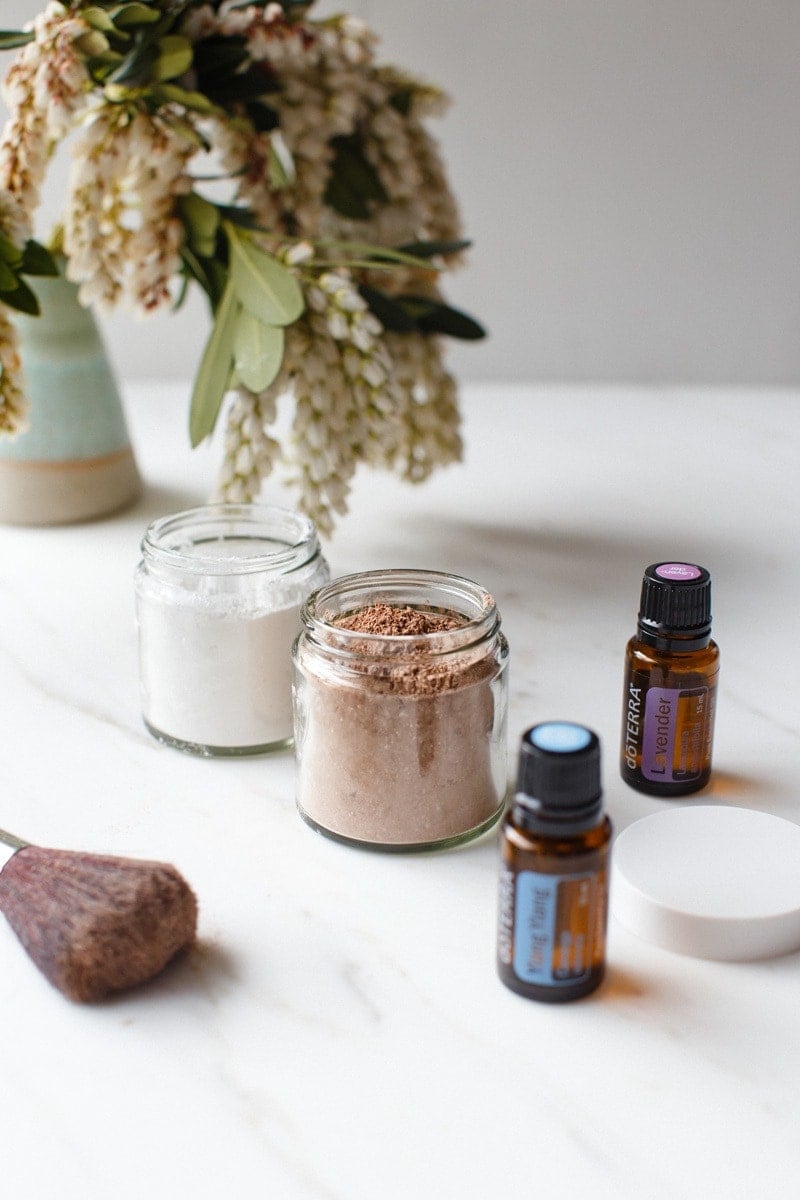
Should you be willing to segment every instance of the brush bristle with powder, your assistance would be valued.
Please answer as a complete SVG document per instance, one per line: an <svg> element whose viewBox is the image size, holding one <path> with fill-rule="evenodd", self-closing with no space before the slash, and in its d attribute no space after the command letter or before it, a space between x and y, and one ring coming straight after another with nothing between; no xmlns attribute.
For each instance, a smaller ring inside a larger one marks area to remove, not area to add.
<svg viewBox="0 0 800 1200"><path fill-rule="evenodd" d="M197 901L190 887L173 866L163 863L26 846L15 853L0 872L0 907L27 952L51 983L74 1001L94 1001L120 989L132 987L153 978L181 950L192 944L196 936Z"/></svg>

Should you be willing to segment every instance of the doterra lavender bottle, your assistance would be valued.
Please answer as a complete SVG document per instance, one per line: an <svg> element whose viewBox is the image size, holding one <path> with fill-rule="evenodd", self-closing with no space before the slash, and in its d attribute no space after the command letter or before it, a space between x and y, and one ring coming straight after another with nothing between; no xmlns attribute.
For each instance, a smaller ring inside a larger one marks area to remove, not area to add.
<svg viewBox="0 0 800 1200"><path fill-rule="evenodd" d="M664 562L651 565L644 572L637 633L629 642L626 651L622 728L621 773L626 783L640 791L661 796L676 796L700 790L708 781L711 773L712 744L720 650L711 639L710 574L705 568L689 563Z"/></svg>

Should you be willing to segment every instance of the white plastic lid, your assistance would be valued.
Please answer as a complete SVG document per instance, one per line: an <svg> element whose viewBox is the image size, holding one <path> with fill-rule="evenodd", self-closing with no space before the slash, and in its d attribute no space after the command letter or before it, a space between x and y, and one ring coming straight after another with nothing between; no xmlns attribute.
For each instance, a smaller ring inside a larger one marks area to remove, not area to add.
<svg viewBox="0 0 800 1200"><path fill-rule="evenodd" d="M702 806L671 809L636 821L618 836L612 854L611 912L626 929L664 948L699 958L735 961L774 957L800 948L800 825L759 811L721 806Z"/></svg>

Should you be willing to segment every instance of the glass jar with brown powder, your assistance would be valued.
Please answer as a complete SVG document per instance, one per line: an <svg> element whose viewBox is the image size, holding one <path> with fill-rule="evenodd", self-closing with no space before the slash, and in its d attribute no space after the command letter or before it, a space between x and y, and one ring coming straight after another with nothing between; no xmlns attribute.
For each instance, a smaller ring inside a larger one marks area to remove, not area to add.
<svg viewBox="0 0 800 1200"><path fill-rule="evenodd" d="M506 736L508 648L494 601L484 589L467 579L432 571L392 570L349 575L322 587L309 598L301 613L303 629L295 644L294 708L298 809L305 820L316 829L339 840L385 850L419 850L458 844L478 835L493 825L502 813L507 783Z"/></svg>

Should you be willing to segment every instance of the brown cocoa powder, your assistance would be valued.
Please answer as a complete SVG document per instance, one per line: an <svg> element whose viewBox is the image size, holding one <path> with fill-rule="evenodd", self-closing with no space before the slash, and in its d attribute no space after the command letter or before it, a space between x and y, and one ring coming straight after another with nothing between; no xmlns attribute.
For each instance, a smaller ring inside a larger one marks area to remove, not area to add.
<svg viewBox="0 0 800 1200"><path fill-rule="evenodd" d="M489 821L502 802L505 779L502 762L499 773L493 761L497 715L494 683L497 673L494 657L482 646L442 656L431 652L446 641L428 635L445 634L466 624L461 614L378 604L330 620L335 628L368 635L363 639L349 639L347 671L326 671L306 652L299 661L305 681L300 704L298 798L302 812L322 828L351 839L382 845L421 845L455 837ZM379 653L375 645L375 634L394 639L390 653Z"/></svg>
<svg viewBox="0 0 800 1200"><path fill-rule="evenodd" d="M464 618L452 612L445 613L413 608L409 606L396 606L383 603L379 603L359 609L352 613L337 618L333 621L337 627L353 631L373 634L395 636L415 636L444 631L462 626L466 623Z"/></svg>

